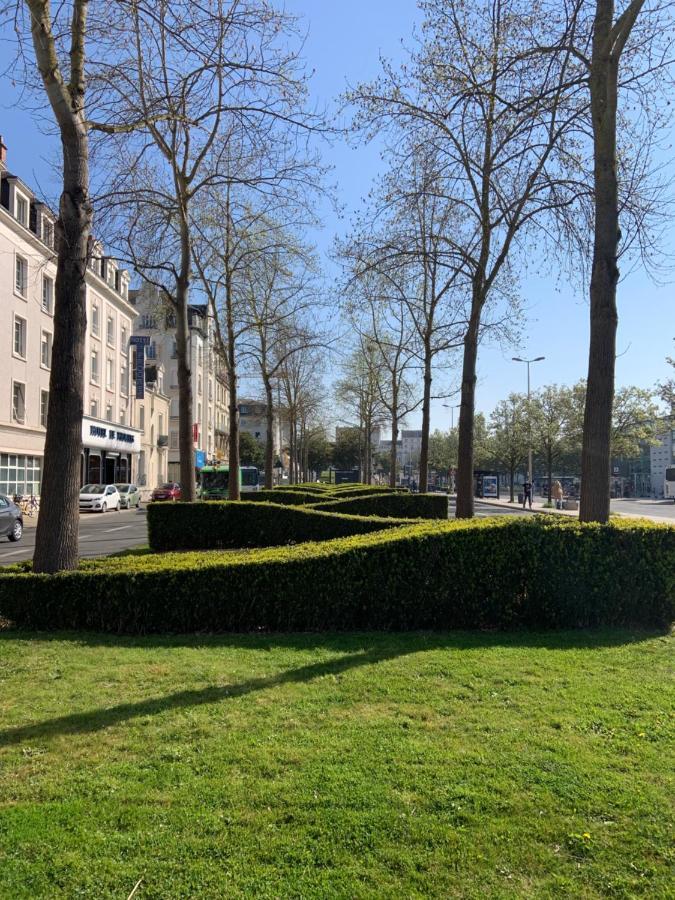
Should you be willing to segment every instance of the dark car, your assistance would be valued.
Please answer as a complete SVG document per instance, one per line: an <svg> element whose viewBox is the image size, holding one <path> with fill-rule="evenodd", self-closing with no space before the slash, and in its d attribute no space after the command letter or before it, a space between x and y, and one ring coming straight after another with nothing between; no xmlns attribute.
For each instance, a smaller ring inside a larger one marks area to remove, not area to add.
<svg viewBox="0 0 675 900"><path fill-rule="evenodd" d="M154 489L150 498L154 501L170 500L172 501L179 500L181 496L181 489L179 484L175 483L166 483L159 487Z"/></svg>
<svg viewBox="0 0 675 900"><path fill-rule="evenodd" d="M21 539L23 532L23 519L21 509L8 497L4 495L0 495L0 535L8 537L10 541L16 542Z"/></svg>

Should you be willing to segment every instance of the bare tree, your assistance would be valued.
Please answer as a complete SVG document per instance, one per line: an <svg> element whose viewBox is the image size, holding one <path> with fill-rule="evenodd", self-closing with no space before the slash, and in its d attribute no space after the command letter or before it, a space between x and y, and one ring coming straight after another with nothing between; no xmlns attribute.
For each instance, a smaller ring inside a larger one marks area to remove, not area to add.
<svg viewBox="0 0 675 900"><path fill-rule="evenodd" d="M38 521L33 566L38 573L77 568L79 520L77 499L80 483L84 381L83 377L86 324L86 273L89 258L92 212L89 190L89 142L85 108L86 92L87 0L74 0L69 23L57 10L57 19L52 19L51 4L45 0L24 0L28 11L35 61L46 96L59 131L63 153L62 188L55 231L57 262L54 311L54 331L47 428L41 490L41 513Z"/></svg>
<svg viewBox="0 0 675 900"><path fill-rule="evenodd" d="M483 0L470 4L457 0L428 0L421 4L426 17L421 39L408 64L398 72L385 63L382 77L372 85L361 86L349 95L361 108L359 123L373 130L388 129L396 133L404 132L416 146L434 146L444 167L445 194L456 212L452 227L442 235L448 247L461 258L461 267L469 282L470 306L464 338L459 436L459 466L457 486L457 517L473 516L473 426L478 345L486 306L491 297L511 291L517 253L530 229L551 208L570 201L563 189L565 180L560 174L561 160L566 154L565 138L579 114L574 91L579 90L574 56L563 40L557 54L533 57L531 48L539 42L538 29L547 34L550 24L532 14L532 4L523 0Z"/></svg>
<svg viewBox="0 0 675 900"><path fill-rule="evenodd" d="M296 52L284 44L296 36L294 19L260 0L209 0L203 4L187 0L159 0L155 4L130 3L127 17L119 24L116 37L127 50L126 58L115 62L100 75L111 119L122 117L125 123L96 126L124 139L113 197L126 250L143 279L160 285L175 317L179 392L179 444L183 500L194 499L194 459L192 429L192 390L188 340L188 311L193 262L192 244L195 238L193 208L204 191L231 183L234 178L253 179L259 184L295 174L295 134L312 129L318 120L304 112L305 78ZM230 465L235 467L238 444L236 423L232 423ZM255 171L273 145L276 165L273 173L264 166ZM141 256L135 248L154 244L154 252ZM242 175L242 158L249 163ZM233 176L233 159L238 173Z"/></svg>
<svg viewBox="0 0 675 900"><path fill-rule="evenodd" d="M350 425L355 418L360 438L361 479L364 484L372 483L372 471L373 453L372 438L374 431L384 423L385 407L382 398L386 391L385 382L386 376L379 350L368 334L364 334L360 338L358 346L346 360L343 366L343 377L336 382L336 398L345 410Z"/></svg>

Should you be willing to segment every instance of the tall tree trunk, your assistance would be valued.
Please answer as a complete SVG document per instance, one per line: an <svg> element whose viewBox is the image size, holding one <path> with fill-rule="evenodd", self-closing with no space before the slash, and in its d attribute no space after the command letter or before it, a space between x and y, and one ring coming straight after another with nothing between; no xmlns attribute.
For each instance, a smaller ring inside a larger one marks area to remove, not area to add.
<svg viewBox="0 0 675 900"><path fill-rule="evenodd" d="M230 501L240 500L239 470L240 466L238 395L236 363L236 351L232 302L231 281L229 273L226 277L226 309L227 343L229 406L229 466L228 497Z"/></svg>
<svg viewBox="0 0 675 900"><path fill-rule="evenodd" d="M515 472L515 468L512 464L509 472L510 478L510 502L513 503L514 501L514 488Z"/></svg>
<svg viewBox="0 0 675 900"><path fill-rule="evenodd" d="M395 412L392 414L391 433L390 465L389 484L391 488L396 488L397 462L397 447L398 425L398 417ZM396 410L396 405L394 404L392 409Z"/></svg>
<svg viewBox="0 0 675 900"><path fill-rule="evenodd" d="M61 77L58 59L51 29L50 4L44 0L26 0L31 14L31 29L37 65L60 132L63 155L63 185L56 228L57 269L55 291L53 348L47 426L41 487L41 509L35 537L34 571L47 573L76 568L78 564L79 510L78 503L82 446L82 431L86 321L86 277L92 214L89 192L88 139L84 119L84 66L87 4L81 1L74 4L72 22L71 81L67 89Z"/></svg>
<svg viewBox="0 0 675 900"><path fill-rule="evenodd" d="M552 449L550 446L547 451L548 484L547 498L549 505L552 501L552 478L553 458Z"/></svg>
<svg viewBox="0 0 675 900"><path fill-rule="evenodd" d="M458 466L456 482L456 518L471 518L474 514L473 479L473 457L476 368L480 314L482 306L475 288L471 315L464 341L464 346L458 448Z"/></svg>
<svg viewBox="0 0 675 900"><path fill-rule="evenodd" d="M419 465L419 482L418 489L420 493L426 493L428 488L428 468L430 421L430 409L432 374L431 370L432 356L428 339L425 343L422 415L422 430Z"/></svg>
<svg viewBox="0 0 675 900"><path fill-rule="evenodd" d="M622 48L643 3L639 0L633 0L628 9L629 20L620 36L620 45L612 36L614 13L614 0L596 0L590 83L591 108L594 140L594 194L595 210L593 259L590 289L590 342L581 467L580 521L609 522L610 507L611 428L615 370L617 323L616 290L619 274L617 263L618 245L620 240L616 162L616 122L619 62Z"/></svg>
<svg viewBox="0 0 675 900"><path fill-rule="evenodd" d="M181 253L180 268L176 285L177 357L177 374L179 397L179 440L181 500L191 502L195 500L195 470L193 424L193 405L191 371L191 346L189 324L189 292L191 261L191 245L188 220L188 207L184 193L181 211ZM201 439L201 420L198 424L198 432Z"/></svg>
<svg viewBox="0 0 675 900"><path fill-rule="evenodd" d="M274 444L273 436L274 422L273 389L270 377L266 375L263 377L267 404L266 415L266 425L267 431L266 435L265 456L265 488L270 490L273 486Z"/></svg>

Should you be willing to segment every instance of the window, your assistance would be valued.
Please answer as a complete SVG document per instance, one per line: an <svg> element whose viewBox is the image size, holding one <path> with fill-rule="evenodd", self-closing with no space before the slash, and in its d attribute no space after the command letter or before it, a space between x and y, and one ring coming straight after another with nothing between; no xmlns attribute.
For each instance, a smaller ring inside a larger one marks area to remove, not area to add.
<svg viewBox="0 0 675 900"><path fill-rule="evenodd" d="M158 418L159 431L160 435L164 433L164 418L163 414L160 414Z"/></svg>
<svg viewBox="0 0 675 900"><path fill-rule="evenodd" d="M129 375L128 365L126 361L124 361L121 366L120 371L120 390L122 394L127 395L129 388L129 384L128 373Z"/></svg>
<svg viewBox="0 0 675 900"><path fill-rule="evenodd" d="M201 426L202 416L202 404L198 402L198 413L197 420L200 424Z"/></svg>
<svg viewBox="0 0 675 900"><path fill-rule="evenodd" d="M43 242L49 247L53 249L54 245L54 227L52 222L44 218L43 217L42 236Z"/></svg>
<svg viewBox="0 0 675 900"><path fill-rule="evenodd" d="M24 359L26 356L26 331L27 329L26 320L18 316L14 316L14 354Z"/></svg>
<svg viewBox="0 0 675 900"><path fill-rule="evenodd" d="M106 360L106 385L107 389L111 391L114 390L114 361L110 356Z"/></svg>
<svg viewBox="0 0 675 900"><path fill-rule="evenodd" d="M25 384L18 382L13 382L13 420L22 424L25 422Z"/></svg>
<svg viewBox="0 0 675 900"><path fill-rule="evenodd" d="M177 375L177 369L173 367L170 371L170 388L174 388L178 386Z"/></svg>
<svg viewBox="0 0 675 900"><path fill-rule="evenodd" d="M126 410L123 408L120 409L119 418L119 422L122 426L126 424L125 418L126 420Z"/></svg>
<svg viewBox="0 0 675 900"><path fill-rule="evenodd" d="M90 377L92 382L98 384L100 379L99 368L99 356L98 351L95 347L91 352Z"/></svg>
<svg viewBox="0 0 675 900"><path fill-rule="evenodd" d="M153 341L147 346L146 351L146 355L148 359L157 359L157 350L156 343Z"/></svg>
<svg viewBox="0 0 675 900"><path fill-rule="evenodd" d="M177 342L174 340L172 343L172 351L171 355L173 359L177 358Z"/></svg>
<svg viewBox="0 0 675 900"><path fill-rule="evenodd" d="M128 326L125 321L121 326L121 335L120 340L121 346L121 350L125 355L128 353L129 339L129 331Z"/></svg>
<svg viewBox="0 0 675 900"><path fill-rule="evenodd" d="M99 414L99 404L97 399L92 399L90 403L90 415L95 418L98 418Z"/></svg>
<svg viewBox="0 0 675 900"><path fill-rule="evenodd" d="M21 297L26 298L27 292L27 280L28 264L26 259L16 254L15 271L15 290Z"/></svg>
<svg viewBox="0 0 675 900"><path fill-rule="evenodd" d="M171 431L170 436L170 449L178 449L178 431Z"/></svg>
<svg viewBox="0 0 675 900"><path fill-rule="evenodd" d="M91 329L93 334L99 336L99 308L97 303L92 303L92 322Z"/></svg>
<svg viewBox="0 0 675 900"><path fill-rule="evenodd" d="M111 403L109 402L106 406L106 418L108 422L112 422L113 420L113 408Z"/></svg>
<svg viewBox="0 0 675 900"><path fill-rule="evenodd" d="M54 283L52 279L46 276L43 276L42 281L42 308L46 313L51 314L53 310L53 295Z"/></svg>
<svg viewBox="0 0 675 900"><path fill-rule="evenodd" d="M40 422L42 427L47 428L48 405L49 397L49 392L42 390L41 393L40 416Z"/></svg>
<svg viewBox="0 0 675 900"><path fill-rule="evenodd" d="M143 314L141 317L141 328L146 329L156 329L156 318L148 314Z"/></svg>
<svg viewBox="0 0 675 900"><path fill-rule="evenodd" d="M108 345L113 346L115 345L115 325L114 318L111 314L107 318L107 332L106 337Z"/></svg>
<svg viewBox="0 0 675 900"><path fill-rule="evenodd" d="M26 199L17 193L16 198L16 219L26 228L28 224L28 203Z"/></svg>
<svg viewBox="0 0 675 900"><path fill-rule="evenodd" d="M139 406L139 428L144 431L145 423L145 413L144 406Z"/></svg>
<svg viewBox="0 0 675 900"><path fill-rule="evenodd" d="M200 395L202 394L202 376L198 375L197 393Z"/></svg>
<svg viewBox="0 0 675 900"><path fill-rule="evenodd" d="M11 496L15 494L40 495L40 477L41 459L37 457L2 453L0 457L0 492Z"/></svg>
<svg viewBox="0 0 675 900"><path fill-rule="evenodd" d="M52 354L52 347L53 337L51 333L42 330L41 341L41 365L46 368L51 368Z"/></svg>

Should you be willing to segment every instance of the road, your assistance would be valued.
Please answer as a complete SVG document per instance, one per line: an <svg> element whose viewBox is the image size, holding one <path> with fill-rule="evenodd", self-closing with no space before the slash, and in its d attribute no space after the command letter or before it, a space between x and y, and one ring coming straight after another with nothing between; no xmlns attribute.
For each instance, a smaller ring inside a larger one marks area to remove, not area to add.
<svg viewBox="0 0 675 900"><path fill-rule="evenodd" d="M147 544L147 533L145 509L103 514L80 514L80 557L90 557L106 555L137 546ZM611 511L626 514L652 516L675 522L675 502L637 499L633 500L612 500ZM18 545L0 537L0 566L32 558L35 544L35 527L29 519L22 540ZM475 513L477 517L509 515L530 515L529 511L525 511L517 505L510 507L502 507L475 500ZM450 500L450 516L454 517L454 498Z"/></svg>
<svg viewBox="0 0 675 900"><path fill-rule="evenodd" d="M147 543L147 530L145 509L137 510L133 509L102 514L90 513L79 514L80 526L79 536L81 557L89 557L105 555ZM0 537L0 564L8 564L28 559L32 559L35 545L35 526L29 521L24 530L24 534L20 543L16 544Z"/></svg>

